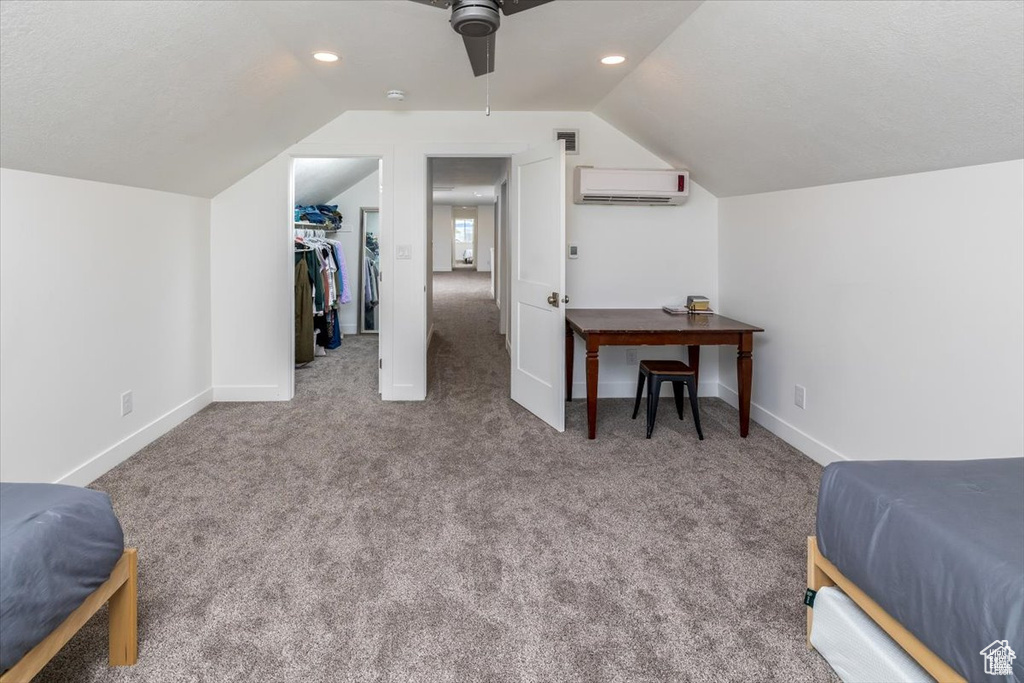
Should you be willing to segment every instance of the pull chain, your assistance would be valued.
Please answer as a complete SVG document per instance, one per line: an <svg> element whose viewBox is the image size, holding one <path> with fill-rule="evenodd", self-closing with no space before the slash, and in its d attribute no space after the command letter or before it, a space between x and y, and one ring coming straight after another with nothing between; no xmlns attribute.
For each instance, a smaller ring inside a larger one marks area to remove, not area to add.
<svg viewBox="0 0 1024 683"><path fill-rule="evenodd" d="M489 117L490 115L490 92L489 87L490 71L491 67L489 50L490 44L490 38L488 35L485 46L486 52L486 63L488 70L485 77L486 83L486 106L485 115Z"/></svg>

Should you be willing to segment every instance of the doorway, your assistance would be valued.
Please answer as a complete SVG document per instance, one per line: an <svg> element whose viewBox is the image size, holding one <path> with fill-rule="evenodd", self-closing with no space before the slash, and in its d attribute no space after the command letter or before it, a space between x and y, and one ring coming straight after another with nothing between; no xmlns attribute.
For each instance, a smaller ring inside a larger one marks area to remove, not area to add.
<svg viewBox="0 0 1024 683"><path fill-rule="evenodd" d="M503 333L497 315L449 316L447 320L458 319L463 330L455 330L433 324L435 306L449 307L464 305L475 310L486 311L479 302L484 299L490 306L497 307L496 279L503 248L499 239L500 227L496 220L498 195L508 176L509 156L479 157L439 157L427 158L428 226L429 255L428 316L430 322L430 349L438 342L442 347L457 350L457 345L447 347L454 334L485 334L497 336ZM477 325L484 326L486 330L475 330ZM429 375L428 382L433 383L436 378ZM466 329L465 325L473 325L473 330Z"/></svg>
<svg viewBox="0 0 1024 683"><path fill-rule="evenodd" d="M295 270L294 311L295 341L293 355L295 397L301 397L317 392L326 383L343 381L356 362L377 377L373 387L379 394L379 341L381 301L380 254L381 159L377 157L295 158L293 170L294 217L289 227Z"/></svg>

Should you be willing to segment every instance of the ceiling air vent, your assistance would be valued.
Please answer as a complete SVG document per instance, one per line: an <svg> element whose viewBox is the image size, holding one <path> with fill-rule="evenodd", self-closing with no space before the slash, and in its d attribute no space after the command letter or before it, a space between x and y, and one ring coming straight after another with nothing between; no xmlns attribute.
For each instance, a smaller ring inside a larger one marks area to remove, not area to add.
<svg viewBox="0 0 1024 683"><path fill-rule="evenodd" d="M579 150L578 143L579 131L575 129L555 129L555 140L565 140L565 150L567 155L579 155Z"/></svg>

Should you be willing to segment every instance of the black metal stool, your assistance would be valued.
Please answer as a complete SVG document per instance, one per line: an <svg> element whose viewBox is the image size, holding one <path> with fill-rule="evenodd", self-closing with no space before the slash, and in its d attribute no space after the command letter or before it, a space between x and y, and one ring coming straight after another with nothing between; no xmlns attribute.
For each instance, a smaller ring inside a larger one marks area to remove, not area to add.
<svg viewBox="0 0 1024 683"><path fill-rule="evenodd" d="M694 371L682 361L668 360L642 360L639 365L638 385L633 415L634 420L638 414L645 381L649 381L647 401L647 415L646 438L651 438L654 426L662 382L667 380L673 383L675 403L680 419L684 418L683 409L684 404L683 387L687 388L699 440L703 440L698 404L696 378Z"/></svg>

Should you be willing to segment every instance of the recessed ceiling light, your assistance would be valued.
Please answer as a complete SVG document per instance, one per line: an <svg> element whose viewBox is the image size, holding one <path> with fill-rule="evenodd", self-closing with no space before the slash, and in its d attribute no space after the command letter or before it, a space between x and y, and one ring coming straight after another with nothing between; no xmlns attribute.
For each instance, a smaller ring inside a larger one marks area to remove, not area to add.
<svg viewBox="0 0 1024 683"><path fill-rule="evenodd" d="M405 99L405 95L404 91L394 89L386 92L386 97L391 100L398 101L402 101Z"/></svg>
<svg viewBox="0 0 1024 683"><path fill-rule="evenodd" d="M340 57L336 53L325 51L318 51L313 54L313 58L320 62L331 63L339 61Z"/></svg>
<svg viewBox="0 0 1024 683"><path fill-rule="evenodd" d="M626 57L619 55L611 55L604 57L600 60L602 64L609 65L616 65L621 64L626 61Z"/></svg>

